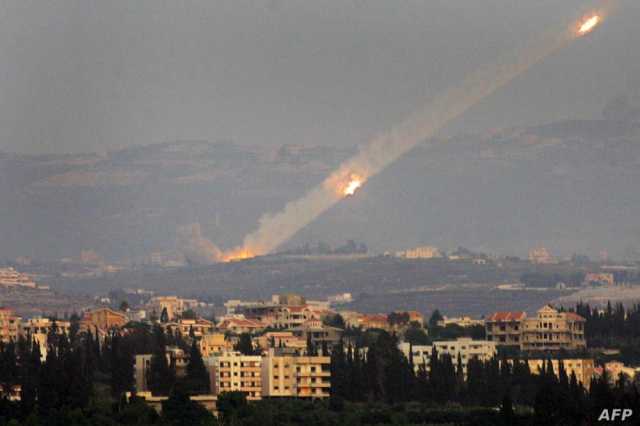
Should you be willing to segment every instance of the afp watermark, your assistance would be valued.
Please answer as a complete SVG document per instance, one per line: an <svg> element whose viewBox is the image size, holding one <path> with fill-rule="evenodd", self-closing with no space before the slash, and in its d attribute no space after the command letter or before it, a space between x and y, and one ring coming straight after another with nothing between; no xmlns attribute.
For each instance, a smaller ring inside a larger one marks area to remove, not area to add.
<svg viewBox="0 0 640 426"><path fill-rule="evenodd" d="M621 422L631 418L633 415L633 410L628 408L623 409L619 408L608 409L604 408L598 418L598 422L608 422L619 421Z"/></svg>

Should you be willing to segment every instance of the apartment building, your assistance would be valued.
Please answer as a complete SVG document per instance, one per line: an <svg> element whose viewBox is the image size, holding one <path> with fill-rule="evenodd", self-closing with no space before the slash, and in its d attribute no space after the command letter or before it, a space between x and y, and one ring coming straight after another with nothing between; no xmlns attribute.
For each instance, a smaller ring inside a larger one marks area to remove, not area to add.
<svg viewBox="0 0 640 426"><path fill-rule="evenodd" d="M525 351L548 350L550 351L562 349L569 350L577 350L586 348L586 344L584 332L584 327L585 319L578 315L572 312L560 312L549 305L547 305L537 311L536 317L525 319L522 323L522 332L520 349Z"/></svg>
<svg viewBox="0 0 640 426"><path fill-rule="evenodd" d="M412 356L415 371L418 371L423 364L428 371L433 348L435 348L439 357L446 355L450 355L455 366L460 355L464 375L466 375L469 361L474 358L483 361L488 361L494 357L497 353L496 343L492 341L482 340L474 340L470 338L459 338L455 340L434 342L433 345L418 345L412 346L408 343L404 342L399 344L398 347L404 354L408 358Z"/></svg>
<svg viewBox="0 0 640 426"><path fill-rule="evenodd" d="M137 392L144 392L149 390L147 381L151 364L153 354L140 354L135 355L134 366L134 375L135 387ZM169 365L175 366L176 377L181 378L186 377L186 369L189 361L187 356L182 349L174 346L166 346L166 358Z"/></svg>
<svg viewBox="0 0 640 426"><path fill-rule="evenodd" d="M526 313L521 311L516 312L497 312L488 317L485 321L485 326L486 340L495 342L498 346L520 346L522 334L522 323L526 317Z"/></svg>
<svg viewBox="0 0 640 426"><path fill-rule="evenodd" d="M108 308L100 308L88 311L83 314L80 324L80 331L90 331L95 334L96 330L102 333L105 333L113 329L119 329L128 322L128 317L122 312L115 311Z"/></svg>
<svg viewBox="0 0 640 426"><path fill-rule="evenodd" d="M7 343L7 342L12 341L17 342L20 331L20 324L21 318L15 315L15 313L12 309L6 308L0 308L0 341Z"/></svg>
<svg viewBox="0 0 640 426"><path fill-rule="evenodd" d="M226 352L219 355L204 359L210 373L210 380L213 394L217 395L223 392L238 391L245 393L248 400L259 400L262 396L262 382L261 373L263 360L261 356L249 356L243 355L238 352Z"/></svg>
<svg viewBox="0 0 640 426"><path fill-rule="evenodd" d="M283 354L279 351L270 349L262 362L262 384L263 396L268 397L329 398L330 394L330 382L331 378L330 365L330 356L296 356L288 354Z"/></svg>
<svg viewBox="0 0 640 426"><path fill-rule="evenodd" d="M562 359L564 360L553 359L552 364L554 373L557 377L559 373L559 363L562 362L565 370L568 377L571 377L572 373L575 373L578 383L582 384L583 387L588 390L590 386L591 380L594 374L594 360L586 358L575 358L571 359ZM543 363L547 363L547 359L529 359L527 360L531 373L535 374L539 374L543 367Z"/></svg>
<svg viewBox="0 0 640 426"><path fill-rule="evenodd" d="M227 351L232 350L233 345L230 341L226 339L224 333L212 333L208 334L204 334L199 340L199 348L203 358L207 358Z"/></svg>

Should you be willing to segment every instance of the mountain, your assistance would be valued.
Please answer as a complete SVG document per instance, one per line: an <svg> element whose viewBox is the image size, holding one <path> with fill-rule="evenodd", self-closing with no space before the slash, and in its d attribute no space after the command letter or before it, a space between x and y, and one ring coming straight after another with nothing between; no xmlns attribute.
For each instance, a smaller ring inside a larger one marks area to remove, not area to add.
<svg viewBox="0 0 640 426"><path fill-rule="evenodd" d="M640 257L640 225L637 220L640 203L640 126L632 121L592 120L588 121L561 121L541 126L517 128L424 143L387 170L371 179L354 197L349 197L302 231L289 244L293 246L321 240L336 244L351 239L365 242L375 253L426 244L450 249L459 245L488 252L525 254L532 247L542 245L559 255L575 252L594 254L606 249L611 255ZM275 212L322 180L332 169L355 153L357 148L285 146L275 150L226 142L189 141L140 146L103 154L28 156L0 152L0 258L23 256L45 259L78 256L81 250L92 250L109 260L140 260L154 252L176 252L176 230L183 225L199 224L204 236L224 248L240 243L244 235L254 229L262 213Z"/></svg>

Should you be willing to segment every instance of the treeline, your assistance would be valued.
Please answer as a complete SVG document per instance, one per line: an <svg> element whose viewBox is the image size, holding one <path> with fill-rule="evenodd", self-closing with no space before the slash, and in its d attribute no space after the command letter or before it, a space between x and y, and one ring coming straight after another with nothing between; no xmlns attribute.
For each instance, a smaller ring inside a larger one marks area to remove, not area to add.
<svg viewBox="0 0 640 426"><path fill-rule="evenodd" d="M576 307L575 312L586 319L585 328L585 336L590 347L609 348L616 348L620 350L619 360L627 364L640 364L640 305L636 304L626 309L623 304L619 303L614 306L609 301L605 309L592 308L589 304L579 303Z"/></svg>
<svg viewBox="0 0 640 426"><path fill-rule="evenodd" d="M332 399L337 407L344 401L355 402L378 402L392 405L413 402L419 402L428 406L439 406L452 403L464 406L502 407L505 415L514 416L513 406L534 407L534 419L553 419L542 424L579 424L600 413L602 407L621 406L631 407L640 405L640 395L636 386L622 378L612 387L606 374L597 380L591 381L589 393L579 384L575 374L568 375L563 363L559 363L559 370L554 372L552 362L548 358L540 372L530 371L528 361L516 359L511 361L494 358L486 363L475 359L469 359L465 378L462 359L453 359L447 354L439 356L434 348L429 360L429 371L419 362L420 368L415 372L416 360L411 356L407 359L398 348L396 337L382 331L366 351L359 347L338 348L332 352ZM616 403L624 405L610 405Z"/></svg>
<svg viewBox="0 0 640 426"><path fill-rule="evenodd" d="M99 340L97 333L88 332L78 333L77 321L73 321L70 334L59 333L54 323L47 337L46 356L42 354L39 343L22 336L16 343L0 343L0 387L2 399L0 405L0 424L57 425L92 424L117 425L121 424L175 424L171 418L176 411L195 412L208 422L213 418L206 410L188 400L188 395L209 393L209 377L195 339L189 346L182 337L164 333L160 326L151 328L142 324L128 329L128 334L112 333ZM155 395L171 396L167 402L169 408L160 418L154 410L134 399L134 403L124 403L121 399L124 393L134 391L134 360L136 354L152 354L147 382ZM185 350L189 358L185 377L177 379L175 363L167 360L166 345L175 345ZM177 419L185 418L186 414L179 414ZM11 399L19 394L19 400ZM138 419L148 419L141 423Z"/></svg>

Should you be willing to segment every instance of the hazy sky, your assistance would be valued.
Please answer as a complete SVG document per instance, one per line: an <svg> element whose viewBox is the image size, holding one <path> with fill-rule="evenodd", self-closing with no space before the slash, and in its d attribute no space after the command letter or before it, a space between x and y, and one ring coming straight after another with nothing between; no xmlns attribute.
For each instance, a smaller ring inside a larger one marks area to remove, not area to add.
<svg viewBox="0 0 640 426"><path fill-rule="evenodd" d="M396 122L445 87L454 84L474 68L523 45L529 37L585 11L593 0L343 0L305 1L297 0L159 1L54 1L4 0L0 4L0 150L32 153L102 151L130 145L176 140L229 139L242 144L272 144L292 143L345 145L364 142L370 136ZM563 118L594 118L610 98L640 85L640 49L640 0L620 0L618 10L599 30L531 70L453 124L449 133L551 121Z"/></svg>

